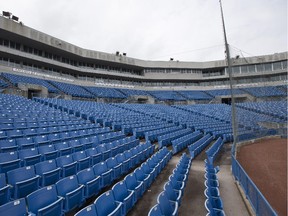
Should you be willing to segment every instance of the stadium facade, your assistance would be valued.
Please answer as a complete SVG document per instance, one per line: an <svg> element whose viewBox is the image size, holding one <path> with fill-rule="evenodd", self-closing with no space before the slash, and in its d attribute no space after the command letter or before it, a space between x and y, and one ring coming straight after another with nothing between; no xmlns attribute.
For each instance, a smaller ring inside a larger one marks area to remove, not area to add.
<svg viewBox="0 0 288 216"><path fill-rule="evenodd" d="M10 19L4 17L0 17L0 70L3 72L14 72L19 74L31 71L48 75L57 80L65 82L83 85L84 80L86 85L108 86L113 87L143 89L147 90L160 89L199 89L228 88L229 79L225 60L202 62L186 62L170 59L170 61L151 61L136 59L132 57L128 57L126 53L122 53L116 52L112 54L84 49L26 26L20 22L16 22ZM287 84L287 52L268 55L245 58L240 58L237 55L232 61L232 71L235 86L257 86Z"/></svg>

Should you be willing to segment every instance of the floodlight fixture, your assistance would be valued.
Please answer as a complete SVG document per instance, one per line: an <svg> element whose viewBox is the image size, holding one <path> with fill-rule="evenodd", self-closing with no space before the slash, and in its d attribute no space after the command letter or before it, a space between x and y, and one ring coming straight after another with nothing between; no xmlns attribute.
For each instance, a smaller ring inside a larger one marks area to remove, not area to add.
<svg viewBox="0 0 288 216"><path fill-rule="evenodd" d="M12 20L16 21L17 23L19 21L19 17L12 15Z"/></svg>
<svg viewBox="0 0 288 216"><path fill-rule="evenodd" d="M2 15L5 17L8 17L10 20L11 13L6 11L2 11Z"/></svg>

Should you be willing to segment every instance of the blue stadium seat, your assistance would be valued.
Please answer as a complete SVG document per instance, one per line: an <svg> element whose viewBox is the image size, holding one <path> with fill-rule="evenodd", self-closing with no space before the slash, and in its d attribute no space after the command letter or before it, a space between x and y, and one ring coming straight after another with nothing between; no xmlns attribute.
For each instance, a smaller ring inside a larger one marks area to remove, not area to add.
<svg viewBox="0 0 288 216"><path fill-rule="evenodd" d="M8 152L4 153L0 153L0 173L7 173L9 171L13 170L17 168L20 168L21 164L21 160L18 157L18 152Z"/></svg>
<svg viewBox="0 0 288 216"><path fill-rule="evenodd" d="M111 190L108 191L100 195L94 202L96 210L98 216L102 215L117 216L122 216L123 214L123 203L116 201L115 200L113 196L113 194Z"/></svg>
<svg viewBox="0 0 288 216"><path fill-rule="evenodd" d="M15 129L13 130L8 130L6 133L8 137L12 139L15 138L23 137L23 133L22 130Z"/></svg>
<svg viewBox="0 0 288 216"><path fill-rule="evenodd" d="M124 178L124 181L126 185L129 190L134 190L136 195L136 199L138 200L143 196L144 192L144 185L142 181L137 181L136 177L134 173L132 173L128 175Z"/></svg>
<svg viewBox="0 0 288 216"><path fill-rule="evenodd" d="M6 175L4 173L0 173L0 206L8 202L10 198L10 186L6 184Z"/></svg>
<svg viewBox="0 0 288 216"><path fill-rule="evenodd" d="M61 168L62 169L61 176L63 177L72 176L70 175L75 175L77 172L77 162L73 161L72 156L70 155L65 155L67 156L63 156L56 158L56 162L57 166Z"/></svg>
<svg viewBox="0 0 288 216"><path fill-rule="evenodd" d="M211 197L211 198L206 199L205 203L205 207L208 212L209 215L212 216L225 216L225 212L223 211L223 207L222 200L218 197L219 198L215 198Z"/></svg>
<svg viewBox="0 0 288 216"><path fill-rule="evenodd" d="M89 168L87 169L85 169L77 173L77 175L78 183L84 185L85 187L85 189L84 194L85 198L88 198L99 193L101 189L101 181L100 176L96 176L94 173L93 169Z"/></svg>
<svg viewBox="0 0 288 216"><path fill-rule="evenodd" d="M55 215L62 215L63 211L63 198L57 196L56 186L55 185L51 185L51 186L44 187L40 189L33 192L27 196L27 202L28 210L29 214L38 215L36 216Z"/></svg>
<svg viewBox="0 0 288 216"><path fill-rule="evenodd" d="M111 184L113 177L113 171L112 169L108 169L106 162L104 161L105 162L101 162L93 166L93 169L96 176L101 176L101 187L105 187Z"/></svg>
<svg viewBox="0 0 288 216"><path fill-rule="evenodd" d="M150 181L151 177L150 179L150 174L145 174L142 168L140 167L138 167L135 171L134 169L135 176L137 180L138 181L143 182L144 187L144 191L146 191L151 185L152 181Z"/></svg>
<svg viewBox="0 0 288 216"><path fill-rule="evenodd" d="M0 152L4 153L7 152L11 152L16 151L18 150L18 146L15 139L7 139L5 140L1 140L0 145Z"/></svg>
<svg viewBox="0 0 288 216"><path fill-rule="evenodd" d="M175 216L173 215L177 216L178 214L178 203L173 201L170 201L167 196L165 191L162 191L157 198L157 201L161 210L161 211L164 215Z"/></svg>
<svg viewBox="0 0 288 216"><path fill-rule="evenodd" d="M18 151L19 155L19 158L22 160L23 166L28 166L33 165L40 162L41 160L41 153L40 155L37 148L32 148L30 149L26 149L20 150Z"/></svg>
<svg viewBox="0 0 288 216"><path fill-rule="evenodd" d="M122 169L121 167L122 174L125 174L129 172L130 168L129 169L130 165L130 159L126 159L125 155L123 153L119 153L121 154L116 155L115 160L116 158L117 162L122 164Z"/></svg>
<svg viewBox="0 0 288 216"><path fill-rule="evenodd" d="M90 157L87 157L86 152L84 151L79 151L77 152L76 152L72 154L73 160L77 162L78 166L78 169L77 170L79 171L87 168L90 167Z"/></svg>
<svg viewBox="0 0 288 216"><path fill-rule="evenodd" d="M74 148L74 152L82 151L85 150L85 146L83 144L82 145L78 139L74 139L69 141L69 145L73 150Z"/></svg>
<svg viewBox="0 0 288 216"><path fill-rule="evenodd" d="M159 204L157 204L151 208L148 214L148 216L165 216L161 211Z"/></svg>
<svg viewBox="0 0 288 216"><path fill-rule="evenodd" d="M69 146L70 145L66 142L62 142L54 144L55 150L58 150L58 154L61 156L69 155L72 154L73 150L73 148Z"/></svg>
<svg viewBox="0 0 288 216"><path fill-rule="evenodd" d="M36 145L32 137L20 137L22 138L18 138L17 141L17 145L18 145L20 149L33 148L35 148Z"/></svg>
<svg viewBox="0 0 288 216"><path fill-rule="evenodd" d="M127 215L127 214L132 208L136 202L136 195L134 190L128 190L124 181L120 181L112 187L112 190L115 200L119 202L123 203L123 215Z"/></svg>
<svg viewBox="0 0 288 216"><path fill-rule="evenodd" d="M219 197L220 195L219 189L216 187L209 187L205 189L204 193L206 197L206 198L213 197Z"/></svg>
<svg viewBox="0 0 288 216"><path fill-rule="evenodd" d="M26 210L26 203L24 198L23 198L21 199L20 199L12 201L0 206L0 215L7 216L13 215L14 216L28 216L28 214Z"/></svg>
<svg viewBox="0 0 288 216"><path fill-rule="evenodd" d="M57 191L58 196L60 196L64 198L64 208L63 206L64 212L67 212L75 208L76 207L81 206L84 200L84 185L79 185L77 179L78 178L74 175L72 176L66 177L60 180L56 183Z"/></svg>
<svg viewBox="0 0 288 216"><path fill-rule="evenodd" d="M113 180L120 178L122 174L122 163L118 163L118 161L113 157L112 157L108 159L107 158L106 162L108 169L112 169L113 171Z"/></svg>
<svg viewBox="0 0 288 216"><path fill-rule="evenodd" d="M47 145L50 143L49 138L48 140L48 135L39 135L34 137L34 142L38 144L38 146Z"/></svg>
<svg viewBox="0 0 288 216"><path fill-rule="evenodd" d="M28 167L23 167L7 172L8 182L12 187L11 189L12 195L13 198L16 199L24 197L31 193L39 188L39 175L35 174L34 166L26 166Z"/></svg>
<svg viewBox="0 0 288 216"><path fill-rule="evenodd" d="M182 191L181 192L183 197L184 187L185 187L183 182L181 182L177 181L177 180L173 174L169 176L169 181L171 184L174 190Z"/></svg>
<svg viewBox="0 0 288 216"><path fill-rule="evenodd" d="M102 161L102 154L98 152L96 148L94 147L92 148L90 148L86 150L86 155L90 157L90 165L94 165Z"/></svg>
<svg viewBox="0 0 288 216"><path fill-rule="evenodd" d="M42 187L54 184L60 179L61 172L61 168L57 167L55 160L47 160L49 161L45 161L35 164L35 168L36 174L40 176L40 184Z"/></svg>
<svg viewBox="0 0 288 216"><path fill-rule="evenodd" d="M57 149L56 151L54 145L44 145L39 147L38 148L39 153L42 155L43 160L49 160L56 159L59 155Z"/></svg>
<svg viewBox="0 0 288 216"><path fill-rule="evenodd" d="M76 213L75 216L98 216L96 212L95 205L93 204L91 205L90 205L84 208Z"/></svg>
<svg viewBox="0 0 288 216"><path fill-rule="evenodd" d="M175 190L169 181L167 182L166 182L164 186L164 190L169 200L179 203L178 204L179 207L181 203L182 193L182 192L178 190Z"/></svg>

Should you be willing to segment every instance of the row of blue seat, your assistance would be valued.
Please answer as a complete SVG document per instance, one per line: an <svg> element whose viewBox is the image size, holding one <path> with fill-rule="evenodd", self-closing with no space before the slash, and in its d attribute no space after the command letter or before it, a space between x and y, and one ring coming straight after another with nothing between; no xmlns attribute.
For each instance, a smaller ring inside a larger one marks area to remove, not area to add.
<svg viewBox="0 0 288 216"><path fill-rule="evenodd" d="M207 150L206 151L207 158L210 164L213 164L214 160L224 144L224 142L222 138L220 136L211 147Z"/></svg>
<svg viewBox="0 0 288 216"><path fill-rule="evenodd" d="M76 142L79 140L84 144L96 145L114 141L118 139L122 139L126 136L120 132L111 132L109 128L97 128L90 130L91 129L77 131L73 131L61 133L54 133L43 135L30 136L26 137L21 137L10 139L0 140L0 152L8 152L15 151L28 148L34 148L43 146L48 145L55 145L61 143L73 143L71 147L74 147L74 141Z"/></svg>
<svg viewBox="0 0 288 216"><path fill-rule="evenodd" d="M190 154L192 158L195 158L198 154L202 152L204 148L206 148L213 139L213 138L210 134L206 134L206 135L197 141L188 146L188 149Z"/></svg>
<svg viewBox="0 0 288 216"><path fill-rule="evenodd" d="M78 212L75 216L88 216L117 215L122 216L126 215L143 195L146 190L150 187L152 183L159 174L167 164L172 157L172 153L167 148L163 148L151 157L132 173L128 174L124 179L124 180L117 183L112 187L112 189L102 194L95 200L94 204L90 205L83 209Z"/></svg>
<svg viewBox="0 0 288 216"><path fill-rule="evenodd" d="M150 216L169 215L174 216L178 215L178 209L181 204L181 200L184 193L185 186L189 176L190 169L192 162L192 158L191 158L184 153L181 157L176 167L173 171L173 174L169 176L169 179L165 184L162 192L158 195L157 200L157 204L151 208L148 214Z"/></svg>
<svg viewBox="0 0 288 216"><path fill-rule="evenodd" d="M146 141L150 141L153 142L158 141L158 136L164 135L167 134L178 131L182 129L184 129L180 126L181 127L177 126L173 126L171 127L160 129L154 130L145 132L144 135L145 133L145 139Z"/></svg>
<svg viewBox="0 0 288 216"><path fill-rule="evenodd" d="M189 145L197 140L203 136L203 135L200 131L196 131L192 133L177 139L172 141L173 154L175 154L184 149Z"/></svg>
<svg viewBox="0 0 288 216"><path fill-rule="evenodd" d="M11 198L16 200L26 196L27 200L34 194L39 194L35 197L40 196L39 192L42 196L46 196L45 188L51 187L51 185L55 184L58 196L64 197L64 212L69 211L75 207L81 205L83 201L100 192L102 188L110 185L114 180L119 179L122 175L127 173L136 166L148 158L154 152L154 148L150 143L146 143L139 146L135 147L136 151L135 153L123 158L119 153L119 158L110 158L103 162L98 163L91 167L83 169L76 173L69 173L73 175L61 178L59 174L59 168L55 166L53 170L46 170L48 169L46 165L37 167L30 166L21 168L8 172L8 183L13 186L7 191L7 186L4 185L0 191L4 193L4 187L7 194L0 197L1 202L4 202L8 198L10 193L12 194ZM38 208L37 210L42 209L44 204L42 198L37 203L34 199L35 204L33 208ZM41 188L41 184L38 182L45 177L45 186ZM41 176L37 175L35 169L43 173ZM77 196L79 198L75 198L75 192L78 191ZM65 168L70 169L71 167L67 167ZM46 187L48 183L50 185ZM36 206L41 205L43 206Z"/></svg>
<svg viewBox="0 0 288 216"><path fill-rule="evenodd" d="M72 140L69 142L61 142L57 144L51 145L45 145L38 147L29 149L25 149L14 152L0 153L0 173L5 173L11 170L18 168L22 166L26 166L33 165L42 161L57 159L57 158L71 155L71 157L76 159L80 157L85 158L89 158L93 162L101 160L102 161L114 156L136 146L141 142L133 137L128 137L110 143L104 144L95 144L88 139L76 140Z"/></svg>
<svg viewBox="0 0 288 216"><path fill-rule="evenodd" d="M172 140L174 140L186 135L189 135L187 134L192 133L192 130L188 128L186 129L184 129L167 134L161 135L157 137L158 141L159 148L161 148L165 146L168 146L172 144Z"/></svg>
<svg viewBox="0 0 288 216"><path fill-rule="evenodd" d="M79 133L87 131L85 132L87 133L88 132L92 134L94 130L96 131L103 128L99 125L88 123L90 124L84 124L86 123L81 124L77 123L77 124L70 125L52 126L45 127L43 126L39 126L32 128L23 128L19 125L17 126L13 126L13 129L9 130L0 130L0 139L10 139L22 137L26 137L43 135L47 135L55 133L63 134L62 133L79 131Z"/></svg>
<svg viewBox="0 0 288 216"><path fill-rule="evenodd" d="M205 159L205 184L206 190L205 188L204 194L206 197L205 203L205 207L208 212L208 214L206 215L213 216L225 216L225 213L223 209L223 204L222 200L220 196L219 187L219 183L217 175L218 171L220 170L219 167L214 167L209 161Z"/></svg>

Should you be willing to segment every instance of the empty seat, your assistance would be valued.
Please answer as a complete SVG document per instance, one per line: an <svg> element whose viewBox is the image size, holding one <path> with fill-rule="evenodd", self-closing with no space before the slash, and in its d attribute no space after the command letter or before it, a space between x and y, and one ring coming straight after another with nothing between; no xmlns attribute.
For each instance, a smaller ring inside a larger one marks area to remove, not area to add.
<svg viewBox="0 0 288 216"><path fill-rule="evenodd" d="M115 201L113 194L111 190L108 191L100 195L94 202L96 210L98 216L106 215L121 216L123 215L122 209L123 203L121 203L117 201Z"/></svg>
<svg viewBox="0 0 288 216"><path fill-rule="evenodd" d="M142 181L144 185L144 191L146 191L150 186L152 182L150 176L150 174L145 174L142 168L140 167L138 168L134 171L137 181Z"/></svg>
<svg viewBox="0 0 288 216"><path fill-rule="evenodd" d="M126 185L129 190L134 190L136 195L136 199L138 200L143 196L144 190L144 185L142 181L137 181L136 177L134 173L130 173L132 174L127 175L124 180Z"/></svg>
<svg viewBox="0 0 288 216"><path fill-rule="evenodd" d="M98 152L96 148L92 147L94 148L90 148L86 150L86 155L90 157L90 165L94 165L102 161L102 154Z"/></svg>
<svg viewBox="0 0 288 216"><path fill-rule="evenodd" d="M63 142L59 143L56 143L54 146L56 151L57 149L59 153L57 153L61 156L68 155L72 154L73 151L72 146L71 148L67 142Z"/></svg>
<svg viewBox="0 0 288 216"><path fill-rule="evenodd" d="M76 207L80 206L83 203L84 199L84 185L79 185L77 179L78 178L74 175L62 179L60 180L56 183L57 191L58 196L60 196L64 198L64 211L67 212L71 210Z"/></svg>
<svg viewBox="0 0 288 216"><path fill-rule="evenodd" d="M34 168L34 166L26 166L28 167L23 167L7 172L8 182L12 187L11 189L13 198L16 199L24 197L31 193L39 188L39 175L36 175Z"/></svg>
<svg viewBox="0 0 288 216"><path fill-rule="evenodd" d="M6 133L9 138L16 138L24 136L23 135L23 134L22 130L21 130L15 129L17 130L8 130Z"/></svg>
<svg viewBox="0 0 288 216"><path fill-rule="evenodd" d="M157 204L151 208L148 214L148 216L165 216L161 211L159 204Z"/></svg>
<svg viewBox="0 0 288 216"><path fill-rule="evenodd" d="M57 196L56 186L55 185L51 185L40 189L33 192L27 196L27 200L28 210L29 214L38 215L62 215L63 207L63 198Z"/></svg>
<svg viewBox="0 0 288 216"><path fill-rule="evenodd" d="M170 200L178 203L178 206L180 206L181 202L182 192L178 190L175 190L169 181L166 183L165 183L164 187L164 191L165 191L168 198Z"/></svg>
<svg viewBox="0 0 288 216"><path fill-rule="evenodd" d="M114 176L113 180L120 178L122 174L122 163L120 163L113 157L112 157L108 159L107 158L106 162L108 169L112 169L113 171L113 178Z"/></svg>
<svg viewBox="0 0 288 216"><path fill-rule="evenodd" d="M178 215L178 203L173 201L170 201L167 196L165 191L162 191L157 198L157 202L158 202L160 208L163 215L175 216Z"/></svg>
<svg viewBox="0 0 288 216"><path fill-rule="evenodd" d="M136 202L136 195L134 190L128 190L128 189L124 181L121 181L119 182L113 186L112 190L115 200L123 203L123 214L126 215L132 208Z"/></svg>
<svg viewBox="0 0 288 216"><path fill-rule="evenodd" d="M10 198L10 189L9 185L6 184L6 177L4 173L0 173L0 206L8 202Z"/></svg>
<svg viewBox="0 0 288 216"><path fill-rule="evenodd" d="M20 168L21 164L21 160L18 157L18 152L8 152L4 153L0 153L0 173L5 173L9 171L13 170L17 168Z"/></svg>
<svg viewBox="0 0 288 216"><path fill-rule="evenodd" d="M73 159L71 155L65 155L67 156L63 156L56 158L56 163L59 168L60 166L62 170L61 175L63 177L72 176L70 175L75 175L77 172L77 162L73 161Z"/></svg>
<svg viewBox="0 0 288 216"><path fill-rule="evenodd" d="M30 149L24 149L19 151L19 158L22 160L23 166L28 166L33 165L40 162L41 160L41 153L40 155L37 148L32 148Z"/></svg>
<svg viewBox="0 0 288 216"><path fill-rule="evenodd" d="M57 167L55 160L50 160L42 162L36 164L35 167L36 174L40 176L40 184L42 187L54 184L60 179L61 172L61 168Z"/></svg>
<svg viewBox="0 0 288 216"><path fill-rule="evenodd" d="M113 177L113 171L112 169L108 169L107 164L106 166L106 162L101 162L93 166L93 168L95 175L101 176L101 186L104 187L105 187L111 184Z"/></svg>
<svg viewBox="0 0 288 216"><path fill-rule="evenodd" d="M119 153L121 154L116 155L115 160L116 158L117 162L122 164L122 169L121 167L122 174L128 173L130 169L130 159L126 159L125 155L123 153Z"/></svg>
<svg viewBox="0 0 288 216"><path fill-rule="evenodd" d="M34 137L34 142L37 143L35 144L39 146L44 145L48 145L50 142L47 135L39 135Z"/></svg>
<svg viewBox="0 0 288 216"><path fill-rule="evenodd" d="M13 215L14 216L26 216L28 215L26 209L26 203L24 198L23 198L21 199L20 199L12 201L0 206L0 215L7 216Z"/></svg>
<svg viewBox="0 0 288 216"><path fill-rule="evenodd" d="M59 151L55 150L54 145L46 145L38 147L38 150L41 155L42 155L43 160L49 160L56 159L58 156L58 152Z"/></svg>
<svg viewBox="0 0 288 216"><path fill-rule="evenodd" d="M101 189L101 181L100 176L96 176L94 173L93 169L89 168L87 169L85 169L77 173L77 175L78 183L84 185L85 187L84 194L85 198L88 198L94 195L98 194Z"/></svg>
<svg viewBox="0 0 288 216"><path fill-rule="evenodd" d="M75 216L98 216L96 212L95 205L93 204L91 205L90 205L84 208L76 213Z"/></svg>
<svg viewBox="0 0 288 216"><path fill-rule="evenodd" d="M30 137L20 137L22 138L18 138L17 141L17 145L18 145L20 149L30 148L34 148L35 147L35 143L33 139Z"/></svg>
<svg viewBox="0 0 288 216"><path fill-rule="evenodd" d="M1 140L0 145L0 152L11 152L16 151L18 150L18 146L15 140L16 139L8 139L4 140Z"/></svg>
<svg viewBox="0 0 288 216"><path fill-rule="evenodd" d="M72 154L73 160L77 162L78 166L78 171L90 167L90 157L87 157L86 152L84 151L79 151Z"/></svg>
<svg viewBox="0 0 288 216"><path fill-rule="evenodd" d="M85 150L85 146L83 144L82 145L78 139L74 139L69 141L69 146L73 148L74 150L74 152L82 151Z"/></svg>

